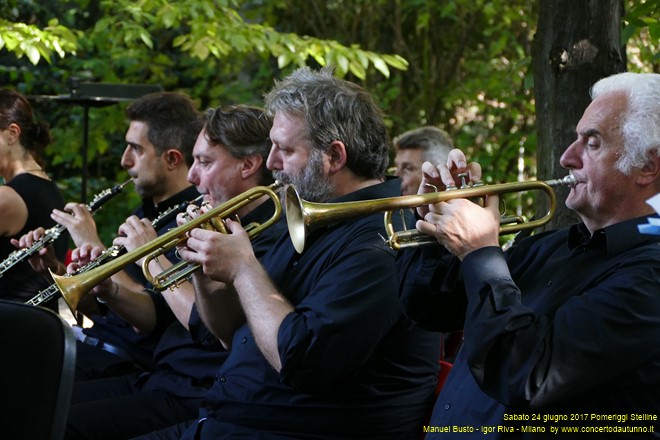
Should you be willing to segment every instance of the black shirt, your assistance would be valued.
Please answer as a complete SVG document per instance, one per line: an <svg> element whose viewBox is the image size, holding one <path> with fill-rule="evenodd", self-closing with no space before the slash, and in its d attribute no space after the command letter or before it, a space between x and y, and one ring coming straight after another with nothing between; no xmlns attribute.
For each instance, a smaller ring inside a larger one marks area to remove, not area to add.
<svg viewBox="0 0 660 440"><path fill-rule="evenodd" d="M12 178L6 185L14 189L24 201L28 209L28 217L22 230L13 237L0 237L0 261L4 261L11 253L17 250L10 242L11 238L19 238L28 232L40 227L48 229L56 225L50 216L54 208L62 210L65 204L61 193L55 182L27 173L23 173ZM34 271L26 259L9 269L0 278L0 298L24 302L32 298L40 291L52 284L50 277L43 277ZM55 254L60 261L64 261L68 245L68 234L65 230L54 242Z"/></svg>
<svg viewBox="0 0 660 440"><path fill-rule="evenodd" d="M437 400L430 425L436 427L469 426L474 437L484 436L483 426L510 426L515 433L490 432L493 438L538 438L538 433L522 426L542 427L549 436L550 428L621 427L654 427L657 434L660 411L660 278L660 237L639 235L637 225L648 220L644 217L609 226L590 235L583 224L553 232L544 233L522 240L505 254L497 247L484 248L468 254L461 264L448 255L435 259L436 267L423 257L410 266L408 287L426 283L435 288L435 294L423 288L406 291L408 312L425 320L428 327L443 329L443 319L453 323L459 315L465 318L464 345ZM656 419L632 421L634 414L653 414ZM619 438L639 438L639 433L624 434L618 431L603 431L617 433ZM461 308L461 301L446 297L464 297L467 293L467 308ZM417 293L427 300L413 299ZM456 268L460 268L461 276L456 276Z"/></svg>
<svg viewBox="0 0 660 440"><path fill-rule="evenodd" d="M207 418L201 428L201 439L219 439L241 434L249 438L281 438L332 439L361 438L394 439L419 438L422 420L432 397L436 381L440 346L438 335L421 330L403 315L399 300L394 253L383 245L383 214L374 214L339 222L319 229L309 236L303 254L296 253L286 232L262 260L262 264L281 293L291 302L295 310L286 317L279 328L278 343L282 368L279 375L263 357L247 324L235 332L231 350L203 404L199 416ZM400 195L398 178L351 193L335 201L366 200ZM199 424L195 424L182 438L192 438Z"/></svg>

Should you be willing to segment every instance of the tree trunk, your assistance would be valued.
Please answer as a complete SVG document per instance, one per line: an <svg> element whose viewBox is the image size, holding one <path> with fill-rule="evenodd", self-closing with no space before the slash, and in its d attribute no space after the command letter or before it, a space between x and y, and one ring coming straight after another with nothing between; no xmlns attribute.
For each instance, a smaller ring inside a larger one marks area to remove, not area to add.
<svg viewBox="0 0 660 440"><path fill-rule="evenodd" d="M621 35L624 0L540 0L538 26L534 47L534 75L538 140L537 158L539 179L545 180L565 176L568 172L560 166L559 160L563 152L576 138L575 128L584 111L590 102L589 89L598 79L626 70L625 46L621 46ZM547 229L565 226L579 220L574 212L565 207L564 200L569 190L561 189L557 191L557 211ZM547 201L539 199L539 216L548 211Z"/></svg>

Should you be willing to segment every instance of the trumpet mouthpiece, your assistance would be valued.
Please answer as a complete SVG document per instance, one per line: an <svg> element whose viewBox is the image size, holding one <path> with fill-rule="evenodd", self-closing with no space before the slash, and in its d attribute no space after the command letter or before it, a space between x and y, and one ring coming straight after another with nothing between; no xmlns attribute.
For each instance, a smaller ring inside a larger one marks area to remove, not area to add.
<svg viewBox="0 0 660 440"><path fill-rule="evenodd" d="M552 187L560 187L564 186L570 188L574 188L577 183L577 179L571 174L570 174L562 178L546 181L547 184Z"/></svg>

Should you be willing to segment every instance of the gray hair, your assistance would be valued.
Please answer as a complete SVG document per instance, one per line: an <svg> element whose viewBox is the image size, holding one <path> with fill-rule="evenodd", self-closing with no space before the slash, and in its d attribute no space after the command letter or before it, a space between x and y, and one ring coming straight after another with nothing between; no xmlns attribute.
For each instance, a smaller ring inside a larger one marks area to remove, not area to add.
<svg viewBox="0 0 660 440"><path fill-rule="evenodd" d="M423 160L428 161L435 165L446 162L449 153L453 148L453 143L447 132L437 127L431 126L424 126L404 132L393 139L393 145L397 150L410 149L423 149Z"/></svg>
<svg viewBox="0 0 660 440"><path fill-rule="evenodd" d="M623 72L600 80L594 84L590 92L592 99L604 93L611 92L622 92L626 94L628 106L622 117L623 122L621 129L624 142L623 152L616 165L621 172L627 175L635 168L641 168L648 162L650 154L660 155L660 74Z"/></svg>
<svg viewBox="0 0 660 440"><path fill-rule="evenodd" d="M317 71L302 66L281 81L276 81L273 89L265 95L265 109L272 115L278 112L302 116L306 123L306 132L314 148L325 151L333 141L343 141L347 152L347 167L359 176L367 178L383 178L389 161L388 152L388 136L382 112L368 93L358 85L335 77L332 69L327 67Z"/></svg>

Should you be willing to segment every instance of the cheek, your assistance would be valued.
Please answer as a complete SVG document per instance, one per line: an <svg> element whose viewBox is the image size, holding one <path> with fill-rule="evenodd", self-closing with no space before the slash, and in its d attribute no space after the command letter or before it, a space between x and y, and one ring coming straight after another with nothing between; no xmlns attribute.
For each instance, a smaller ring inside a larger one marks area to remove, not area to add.
<svg viewBox="0 0 660 440"><path fill-rule="evenodd" d="M226 185L226 183L223 172L216 172L215 174L211 173L206 173L202 175L200 179L205 187L214 192L218 192L220 190Z"/></svg>
<svg viewBox="0 0 660 440"><path fill-rule="evenodd" d="M303 171L305 167L309 166L311 161L309 157L301 157L299 154L294 156L290 156L285 162L285 169L287 169L293 173L298 173ZM324 162L323 167L325 170L326 165Z"/></svg>
<svg viewBox="0 0 660 440"><path fill-rule="evenodd" d="M198 181L200 186L207 189L211 186L211 184L208 173L199 170L196 174L196 178Z"/></svg>

